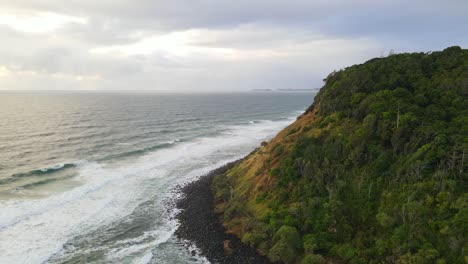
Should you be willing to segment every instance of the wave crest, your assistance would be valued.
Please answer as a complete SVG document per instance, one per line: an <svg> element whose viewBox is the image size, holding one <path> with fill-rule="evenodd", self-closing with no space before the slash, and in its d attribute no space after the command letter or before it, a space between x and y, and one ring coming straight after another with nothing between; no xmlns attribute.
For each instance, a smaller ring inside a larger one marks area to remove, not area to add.
<svg viewBox="0 0 468 264"><path fill-rule="evenodd" d="M76 167L79 163L61 163L52 166L34 170L28 172L20 173L16 173L7 178L1 179L0 180L0 185L5 184L11 183L30 177L40 176L52 174L67 169Z"/></svg>

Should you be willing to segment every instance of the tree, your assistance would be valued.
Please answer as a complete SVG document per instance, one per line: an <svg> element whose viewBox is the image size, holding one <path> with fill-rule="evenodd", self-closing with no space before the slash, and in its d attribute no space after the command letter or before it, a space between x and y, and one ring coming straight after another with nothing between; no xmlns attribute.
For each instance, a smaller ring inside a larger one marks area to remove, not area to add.
<svg viewBox="0 0 468 264"><path fill-rule="evenodd" d="M286 263L292 263L295 259L297 257L298 253L302 246L300 235L294 227L284 225L277 231L273 239L274 246L269 250L268 257L273 261L282 261Z"/></svg>

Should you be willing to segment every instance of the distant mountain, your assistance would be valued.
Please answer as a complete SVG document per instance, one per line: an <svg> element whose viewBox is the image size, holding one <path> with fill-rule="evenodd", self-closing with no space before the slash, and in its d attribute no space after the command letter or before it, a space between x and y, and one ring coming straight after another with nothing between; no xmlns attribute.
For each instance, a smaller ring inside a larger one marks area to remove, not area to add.
<svg viewBox="0 0 468 264"><path fill-rule="evenodd" d="M468 147L468 51L457 47L450 47L441 52L401 54L375 59L330 74L311 107L293 123L226 173L215 177L212 186L216 199L216 209L222 214L227 230L272 260L291 263L466 263L468 251L468 183L466 158Z"/></svg>

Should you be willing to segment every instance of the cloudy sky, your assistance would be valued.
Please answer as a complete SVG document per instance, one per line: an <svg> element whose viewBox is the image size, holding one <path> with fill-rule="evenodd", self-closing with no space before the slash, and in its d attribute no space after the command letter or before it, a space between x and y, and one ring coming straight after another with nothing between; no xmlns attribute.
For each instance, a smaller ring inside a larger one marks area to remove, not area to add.
<svg viewBox="0 0 468 264"><path fill-rule="evenodd" d="M439 50L454 45L468 48L468 0L460 0L281 0L98 0L0 0L0 90L149 90L192 91L237 91L267 88L314 88L322 86L322 79L331 71L387 54L391 50L402 52Z"/></svg>

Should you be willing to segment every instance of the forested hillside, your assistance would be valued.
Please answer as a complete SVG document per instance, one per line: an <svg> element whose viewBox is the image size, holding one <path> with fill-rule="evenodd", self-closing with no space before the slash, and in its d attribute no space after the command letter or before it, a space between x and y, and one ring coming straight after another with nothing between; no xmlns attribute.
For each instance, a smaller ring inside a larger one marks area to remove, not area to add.
<svg viewBox="0 0 468 264"><path fill-rule="evenodd" d="M468 51L457 47L450 47L441 52L400 54L379 58L332 73L324 80L325 84L315 98L312 106L291 125L282 131L272 141L267 142L227 173L216 177L212 185L217 204L216 208L222 214L225 228L272 260L288 263L467 263L468 198L467 154L468 148Z"/></svg>

